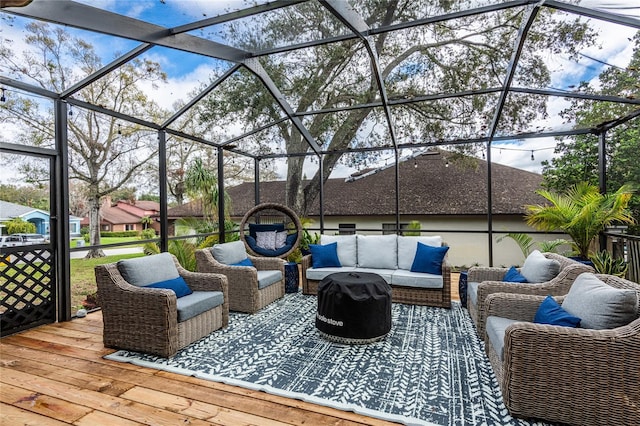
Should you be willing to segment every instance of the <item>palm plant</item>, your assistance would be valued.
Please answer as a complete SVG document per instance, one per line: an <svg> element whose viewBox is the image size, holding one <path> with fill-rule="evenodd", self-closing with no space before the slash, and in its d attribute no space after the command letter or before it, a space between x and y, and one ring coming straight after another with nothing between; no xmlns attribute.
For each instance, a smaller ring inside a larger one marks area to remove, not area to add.
<svg viewBox="0 0 640 426"><path fill-rule="evenodd" d="M532 250L537 244L540 251L543 252L555 252L558 247L564 244L570 244L570 242L564 239L559 239L548 241L534 242L533 237L524 233L509 233L497 239L498 243L507 238L513 239L521 250L525 258L530 254Z"/></svg>
<svg viewBox="0 0 640 426"><path fill-rule="evenodd" d="M598 187L585 182L581 182L570 187L566 193L559 194L544 190L535 191L552 204L550 205L527 205L526 223L542 231L550 231L561 230L567 233L572 239L572 247L581 259L589 259L589 247L594 238L607 227L615 223L624 223L631 224L635 223L628 205L635 189L631 184L624 185L614 193L608 194L600 194Z"/></svg>
<svg viewBox="0 0 640 426"><path fill-rule="evenodd" d="M522 233L509 233L495 240L499 243L506 238L512 239L518 246L521 250L525 258L530 254L531 250L535 244L532 237L530 235Z"/></svg>

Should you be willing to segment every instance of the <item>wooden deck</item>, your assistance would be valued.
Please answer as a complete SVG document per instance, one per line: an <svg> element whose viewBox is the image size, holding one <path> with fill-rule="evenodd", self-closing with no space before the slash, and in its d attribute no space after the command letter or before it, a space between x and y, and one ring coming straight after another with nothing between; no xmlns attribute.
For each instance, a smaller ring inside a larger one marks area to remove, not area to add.
<svg viewBox="0 0 640 426"><path fill-rule="evenodd" d="M113 425L260 425L391 425L396 424L335 409L224 384L102 359L104 355L114 351L103 347L102 340L102 315L100 311L89 314L86 318L44 326L0 339L0 425L53 425L70 424L82 426ZM455 281L453 298L457 296L457 275Z"/></svg>

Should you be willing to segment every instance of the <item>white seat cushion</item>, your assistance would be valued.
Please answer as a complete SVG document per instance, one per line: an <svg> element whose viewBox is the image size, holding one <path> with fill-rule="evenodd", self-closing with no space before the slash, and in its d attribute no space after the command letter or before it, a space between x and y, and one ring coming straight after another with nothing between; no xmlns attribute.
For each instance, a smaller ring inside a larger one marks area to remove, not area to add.
<svg viewBox="0 0 640 426"><path fill-rule="evenodd" d="M306 271L306 278L312 280L319 281L326 277L327 275L338 272L350 272L355 270L355 267L346 267L337 267L315 268L308 268Z"/></svg>
<svg viewBox="0 0 640 426"><path fill-rule="evenodd" d="M354 270L357 272L368 273L372 273L378 275L383 278L386 282L390 284L391 282L392 276L396 269L370 268L365 268L359 267Z"/></svg>
<svg viewBox="0 0 640 426"><path fill-rule="evenodd" d="M257 270L258 282L258 289L262 289L278 282L283 278L280 270Z"/></svg>
<svg viewBox="0 0 640 426"><path fill-rule="evenodd" d="M504 350L504 340L506 329L511 325L517 322L516 320L492 316L488 316L486 323L486 331L490 342L501 360L503 360Z"/></svg>
<svg viewBox="0 0 640 426"><path fill-rule="evenodd" d="M409 287L436 289L442 289L444 284L443 277L442 275L429 274L427 273L413 272L401 269L397 269L392 275L390 284Z"/></svg>

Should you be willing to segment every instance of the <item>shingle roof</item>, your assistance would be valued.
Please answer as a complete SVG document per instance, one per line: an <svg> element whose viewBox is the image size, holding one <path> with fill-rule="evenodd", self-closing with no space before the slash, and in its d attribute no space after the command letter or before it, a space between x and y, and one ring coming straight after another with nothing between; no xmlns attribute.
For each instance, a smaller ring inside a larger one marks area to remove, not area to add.
<svg viewBox="0 0 640 426"><path fill-rule="evenodd" d="M437 153L420 156L400 163L399 169L400 185L399 210L402 215L475 215L487 213L487 164L485 160L466 157L464 162L454 161L450 154ZM369 169L356 174L361 177L349 181L343 178L328 180L324 185L324 214L328 216L395 215L395 173L394 166L380 169ZM543 199L534 192L541 187L542 175L507 166L493 163L492 168L493 214L525 214L524 205L542 203ZM232 201L231 216L240 217L254 206L254 182L248 182L226 189ZM285 204L285 181L260 182L260 198L262 202L273 202ZM169 209L169 217L201 216L201 204L194 202ZM309 215L319 215L319 202L316 201ZM445 157L451 158L448 167Z"/></svg>
<svg viewBox="0 0 640 426"><path fill-rule="evenodd" d="M5 201L0 200L0 219L5 220L9 220L13 218L19 217L34 211L43 211L32 207L25 206Z"/></svg>
<svg viewBox="0 0 640 426"><path fill-rule="evenodd" d="M141 219L140 217L133 214L127 212L119 208L115 207L110 207L104 208L104 207L99 211L102 217L101 221L107 222L113 224L126 224L139 223Z"/></svg>
<svg viewBox="0 0 640 426"><path fill-rule="evenodd" d="M402 215L474 215L487 213L487 163L483 160L467 157L463 164L451 160L448 167L443 154L430 154L399 163L400 186L399 209ZM351 181L343 179L329 179L324 186L324 215L348 216L369 215L388 215L395 214L395 171L393 166L375 172L361 173L362 177ZM493 198L493 214L521 214L525 212L524 205L541 203L543 199L533 192L541 187L542 175L498 164L492 164ZM244 183L228 189L232 204L232 216L241 216L254 205L254 194L253 183ZM262 202L285 203L285 180L260 183L260 198ZM318 214L317 201L310 215Z"/></svg>
<svg viewBox="0 0 640 426"><path fill-rule="evenodd" d="M144 210L148 210L159 211L160 207L158 202L146 200L137 200L134 202L134 206L140 209Z"/></svg>

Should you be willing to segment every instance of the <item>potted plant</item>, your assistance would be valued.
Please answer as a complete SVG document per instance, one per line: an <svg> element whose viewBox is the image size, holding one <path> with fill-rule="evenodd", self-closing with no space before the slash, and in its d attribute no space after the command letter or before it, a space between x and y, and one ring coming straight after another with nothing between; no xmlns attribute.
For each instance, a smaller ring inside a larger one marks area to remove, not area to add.
<svg viewBox="0 0 640 426"><path fill-rule="evenodd" d="M551 205L527 205L526 223L542 231L549 231L562 230L572 238L571 245L580 260L589 260L589 246L596 236L608 226L617 223L624 223L631 224L635 223L631 211L627 206L636 188L631 185L624 185L614 193L608 194L600 194L598 187L585 182L581 182L570 187L566 193L555 193L545 190L535 191L548 201Z"/></svg>

